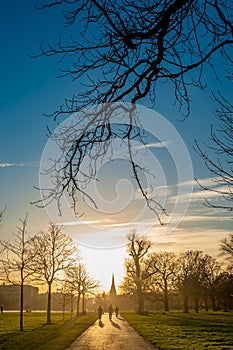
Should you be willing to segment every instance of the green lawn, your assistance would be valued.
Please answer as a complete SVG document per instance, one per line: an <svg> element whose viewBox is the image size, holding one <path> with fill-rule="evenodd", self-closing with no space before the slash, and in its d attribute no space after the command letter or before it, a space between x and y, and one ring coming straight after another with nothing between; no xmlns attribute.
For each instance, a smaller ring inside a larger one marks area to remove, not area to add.
<svg viewBox="0 0 233 350"><path fill-rule="evenodd" d="M192 312L185 314L181 312L174 312L162 313L164 312L151 313L147 316L143 316L133 313L123 312L122 315L137 332L152 343L158 346L162 350L183 350L205 350L203 349L226 350L233 349L233 313L225 313L221 312L213 313L212 312L196 314Z"/></svg>
<svg viewBox="0 0 233 350"><path fill-rule="evenodd" d="M5 312L0 315L0 349L15 350L65 350L76 338L79 335L92 324L93 324L97 318L97 316L94 312L77 318L75 317L71 319L66 315L66 319L62 321L62 313L52 313L52 325L45 325L46 319L46 313L24 313L24 332L19 332L19 313L11 313Z"/></svg>

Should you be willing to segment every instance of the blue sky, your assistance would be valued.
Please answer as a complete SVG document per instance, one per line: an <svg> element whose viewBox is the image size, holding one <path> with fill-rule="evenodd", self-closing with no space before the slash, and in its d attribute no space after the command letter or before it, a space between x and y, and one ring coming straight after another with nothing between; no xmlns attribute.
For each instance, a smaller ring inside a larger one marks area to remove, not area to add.
<svg viewBox="0 0 233 350"><path fill-rule="evenodd" d="M39 194L32 186L38 186L39 176L39 165L42 153L47 141L46 126L57 127L54 123L42 114L52 112L63 102L63 97L69 97L75 90L81 88L67 79L56 79L59 72L58 59L45 57L34 59L27 55L39 53L39 46L41 41L50 42L56 42L58 33L64 31L62 14L59 8L40 12L32 7L40 1L23 1L6 1L2 4L0 17L1 35L1 73L0 116L1 121L0 134L0 208L6 207L3 224L0 233L2 238L11 239L20 218L24 217L25 213L29 212L29 232L34 233L48 226L49 219L45 211L30 205L30 201L38 199ZM215 212L203 206L203 193L198 186L194 183L194 193L189 212L186 217L174 233L169 235L162 228L157 226L148 233L154 240L158 249L176 250L193 249L202 249L216 255L219 239L229 234L232 230L232 222L224 212ZM161 86L158 96L158 102L154 108L172 123L184 140L192 159L194 176L209 181L209 174L199 157L193 150L194 139L204 142L208 142L211 123L215 124L216 120L213 114L214 106L210 98L211 89L219 90L226 94L230 92L230 83L225 81L221 84L207 71L205 75L207 88L204 92L193 88L191 92L192 107L190 117L180 123L178 110L173 106L173 100L166 85ZM102 279L104 287L111 278L111 273L115 272L117 282L121 278L123 271L122 264L117 263L117 258L122 262L124 254L124 248L115 249L112 258L112 263L106 268L105 259L110 253L104 250L83 248L84 259L88 267L96 277ZM107 235L114 239L114 235L119 234L119 227L123 236L132 228L123 220L119 221L113 220L104 223L102 218L90 211L87 221L93 221L87 228L86 224L80 229L82 225L68 230L72 235L83 243L90 242L95 232L99 233L98 239L105 239ZM93 268L93 258L95 254L99 263L98 271ZM175 192L174 187L169 189L171 202ZM104 277L99 273L104 267L106 272ZM218 70L222 73L223 67L219 65Z"/></svg>

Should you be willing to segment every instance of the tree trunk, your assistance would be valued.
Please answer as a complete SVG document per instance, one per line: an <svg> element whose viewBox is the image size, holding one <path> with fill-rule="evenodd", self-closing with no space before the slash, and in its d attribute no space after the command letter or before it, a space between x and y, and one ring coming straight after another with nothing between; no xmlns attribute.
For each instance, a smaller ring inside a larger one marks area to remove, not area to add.
<svg viewBox="0 0 233 350"><path fill-rule="evenodd" d="M76 315L79 316L80 312L79 314L80 302L80 295L81 297L80 292L77 297L77 302Z"/></svg>
<svg viewBox="0 0 233 350"><path fill-rule="evenodd" d="M226 297L223 302L224 312L228 312L229 311L228 307L228 303L226 299Z"/></svg>
<svg viewBox="0 0 233 350"><path fill-rule="evenodd" d="M188 303L188 298L186 292L184 295L184 312L187 313L189 312Z"/></svg>
<svg viewBox="0 0 233 350"><path fill-rule="evenodd" d="M141 271L139 259L137 258L136 260L135 258L136 275L136 285L137 293L138 305L138 309L137 311L139 314L143 314L144 310L144 299L142 291L141 278Z"/></svg>
<svg viewBox="0 0 233 350"><path fill-rule="evenodd" d="M72 293L71 294L70 307L71 318L73 315L73 305L74 297Z"/></svg>
<svg viewBox="0 0 233 350"><path fill-rule="evenodd" d="M48 283L48 293L47 308L47 324L51 324L51 283Z"/></svg>
<svg viewBox="0 0 233 350"><path fill-rule="evenodd" d="M196 313L199 313L199 302L198 298L195 297L194 302L194 308Z"/></svg>
<svg viewBox="0 0 233 350"><path fill-rule="evenodd" d="M66 298L64 291L63 293L63 321L65 318L65 311L66 303L65 296Z"/></svg>
<svg viewBox="0 0 233 350"><path fill-rule="evenodd" d="M211 298L212 307L213 311L217 311L216 303L216 299L214 295L212 295Z"/></svg>
<svg viewBox="0 0 233 350"><path fill-rule="evenodd" d="M138 306L137 313L142 314L143 314L144 310L144 298L141 290L141 286L139 284L137 287L137 292Z"/></svg>
<svg viewBox="0 0 233 350"><path fill-rule="evenodd" d="M168 296L168 292L166 291L164 291L164 311L169 311L169 307Z"/></svg>
<svg viewBox="0 0 233 350"><path fill-rule="evenodd" d="M85 305L85 295L86 294L82 293L82 314L86 314Z"/></svg>
<svg viewBox="0 0 233 350"><path fill-rule="evenodd" d="M24 301L24 286L23 282L21 282L20 291L20 332L24 331L23 330L23 317Z"/></svg>
<svg viewBox="0 0 233 350"><path fill-rule="evenodd" d="M169 307L168 296L167 281L165 281L164 296L164 311L169 311Z"/></svg>
<svg viewBox="0 0 233 350"><path fill-rule="evenodd" d="M208 312L208 303L207 298L205 295L204 297L205 311Z"/></svg>

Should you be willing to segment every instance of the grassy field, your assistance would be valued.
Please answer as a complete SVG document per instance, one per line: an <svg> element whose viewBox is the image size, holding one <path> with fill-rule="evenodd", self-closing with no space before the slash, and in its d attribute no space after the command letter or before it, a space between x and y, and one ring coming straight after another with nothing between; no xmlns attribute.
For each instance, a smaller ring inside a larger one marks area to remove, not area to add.
<svg viewBox="0 0 233 350"><path fill-rule="evenodd" d="M183 350L205 350L203 349L226 350L233 349L233 313L222 313L224 312L210 313L212 312L195 314L191 312L188 315L181 312L157 313L151 313L147 316L141 316L134 313L127 313L123 312L122 315L137 332L152 343L156 345L163 350Z"/></svg>
<svg viewBox="0 0 233 350"><path fill-rule="evenodd" d="M19 332L19 313L11 313L5 312L0 315L0 349L11 350L65 350L76 338L79 335L92 324L93 324L98 316L94 313L85 315L78 318L72 318L71 320L67 314L66 319L62 321L62 313L52 313L52 325L45 325L46 319L46 313L24 313L24 332Z"/></svg>

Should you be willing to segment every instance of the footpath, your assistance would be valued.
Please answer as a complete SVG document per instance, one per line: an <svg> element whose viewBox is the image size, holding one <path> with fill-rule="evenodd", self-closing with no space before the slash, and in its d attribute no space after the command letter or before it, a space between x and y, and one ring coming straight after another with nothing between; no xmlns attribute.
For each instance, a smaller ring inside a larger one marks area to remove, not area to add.
<svg viewBox="0 0 233 350"><path fill-rule="evenodd" d="M102 321L97 320L94 324L90 327L80 336L75 340L67 350L154 350L159 349L152 345L145 340L120 316L117 319L114 314L111 322L106 312L102 317Z"/></svg>

